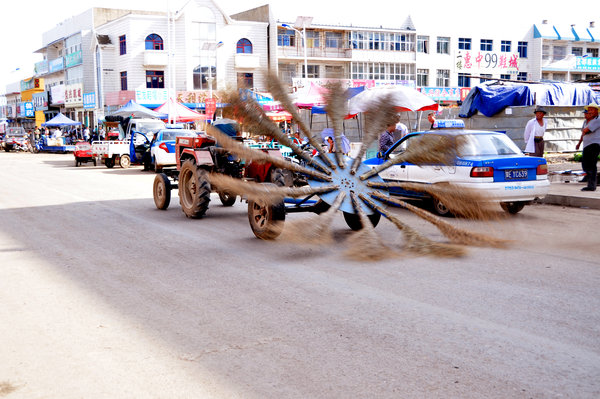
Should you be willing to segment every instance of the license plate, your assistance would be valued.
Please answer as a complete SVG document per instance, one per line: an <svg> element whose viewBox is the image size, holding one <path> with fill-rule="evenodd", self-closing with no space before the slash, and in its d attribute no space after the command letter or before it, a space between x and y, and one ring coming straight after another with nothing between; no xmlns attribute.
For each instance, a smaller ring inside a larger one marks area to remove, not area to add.
<svg viewBox="0 0 600 399"><path fill-rule="evenodd" d="M515 169L513 170L505 170L505 179L508 180L518 180L527 179L528 173L527 174L527 169Z"/></svg>

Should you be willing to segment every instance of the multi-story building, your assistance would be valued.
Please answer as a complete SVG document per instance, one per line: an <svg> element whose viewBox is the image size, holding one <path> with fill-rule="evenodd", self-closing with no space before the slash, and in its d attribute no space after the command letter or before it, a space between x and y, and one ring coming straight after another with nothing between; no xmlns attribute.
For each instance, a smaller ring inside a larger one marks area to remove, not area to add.
<svg viewBox="0 0 600 399"><path fill-rule="evenodd" d="M471 87L490 79L537 81L544 79L575 81L595 77L600 69L600 33L593 22L587 27L552 25L546 22L520 27L489 24L485 31L472 32L462 25L416 26L409 16L396 27L358 27L351 22L345 26L313 24L311 18L303 17L294 22L280 22L274 17L268 5L227 16L214 0L193 0L173 13L95 8L63 22L43 35L43 47L37 51L45 58L35 65L35 78L44 78L47 100L36 98L34 108L49 118L59 111L86 124L92 124L130 99L151 107L163 104L170 95L195 108L201 108L206 97L225 89L244 87L260 91L266 90L263 71L272 70L295 91L311 82L322 84L329 79L343 79L348 86L400 84L417 88L441 103L454 104L464 98ZM7 103L15 103L15 91L7 95Z"/></svg>

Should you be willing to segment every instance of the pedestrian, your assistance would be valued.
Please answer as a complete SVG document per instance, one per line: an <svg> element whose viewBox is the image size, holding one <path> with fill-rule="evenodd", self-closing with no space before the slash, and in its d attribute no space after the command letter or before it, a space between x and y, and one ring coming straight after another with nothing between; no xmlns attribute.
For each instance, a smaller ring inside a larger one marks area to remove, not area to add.
<svg viewBox="0 0 600 399"><path fill-rule="evenodd" d="M600 119L598 119L598 110L600 106L597 104L590 104L584 107L584 114L585 120L582 129L582 135L575 148L578 150L583 141L582 167L587 176L587 186L581 189L584 191L595 191L597 184L597 163L600 152Z"/></svg>
<svg viewBox="0 0 600 399"><path fill-rule="evenodd" d="M434 129L435 127L435 114L434 112L430 112L427 116L428 120L431 124L430 129Z"/></svg>
<svg viewBox="0 0 600 399"><path fill-rule="evenodd" d="M382 157L394 143L394 133L396 129L396 122L388 125L386 129L381 135L379 141L379 156Z"/></svg>
<svg viewBox="0 0 600 399"><path fill-rule="evenodd" d="M543 137L547 127L547 122L544 118L547 112L545 108L540 106L537 106L534 111L535 117L527 122L524 132L525 152L531 156L542 157L544 156L544 141Z"/></svg>
<svg viewBox="0 0 600 399"><path fill-rule="evenodd" d="M326 138L327 146L327 150L330 154L331 153L335 152L335 147L333 138L331 136L327 136Z"/></svg>
<svg viewBox="0 0 600 399"><path fill-rule="evenodd" d="M90 131L88 127L84 125L83 128L83 137L84 141L90 142Z"/></svg>
<svg viewBox="0 0 600 399"><path fill-rule="evenodd" d="M398 139L403 137L408 134L408 129L406 125L401 122L397 122L395 129L397 133L398 131L399 136Z"/></svg>

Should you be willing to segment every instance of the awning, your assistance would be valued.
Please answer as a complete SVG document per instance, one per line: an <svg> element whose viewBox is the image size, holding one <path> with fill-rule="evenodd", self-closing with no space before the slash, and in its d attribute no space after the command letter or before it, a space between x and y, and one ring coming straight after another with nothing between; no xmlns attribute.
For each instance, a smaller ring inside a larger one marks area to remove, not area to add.
<svg viewBox="0 0 600 399"><path fill-rule="evenodd" d="M554 26L554 29L558 35L559 39L562 40L575 41L576 39L574 34L573 34L571 26Z"/></svg>
<svg viewBox="0 0 600 399"><path fill-rule="evenodd" d="M578 27L573 25L572 30L576 41L580 41L589 42L593 41L593 39L587 29Z"/></svg>
<svg viewBox="0 0 600 399"><path fill-rule="evenodd" d="M539 25L534 24L534 38L542 38L547 39L560 40L558 34L552 25L547 24L543 24Z"/></svg>

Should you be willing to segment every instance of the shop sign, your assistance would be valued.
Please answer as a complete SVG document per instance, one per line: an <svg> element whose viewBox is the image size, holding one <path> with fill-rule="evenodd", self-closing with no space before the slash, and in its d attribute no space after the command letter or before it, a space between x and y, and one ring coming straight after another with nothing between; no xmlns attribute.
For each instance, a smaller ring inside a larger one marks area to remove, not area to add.
<svg viewBox="0 0 600 399"><path fill-rule="evenodd" d="M79 83L77 84L65 85L65 105L79 105L83 103L83 84Z"/></svg>
<svg viewBox="0 0 600 399"><path fill-rule="evenodd" d="M576 64L575 69L578 70L585 70L600 71L600 58L596 57L582 57L578 56L577 58L576 56Z"/></svg>
<svg viewBox="0 0 600 399"><path fill-rule="evenodd" d="M422 87L420 90L421 92L435 101L460 101L460 88L456 87Z"/></svg>
<svg viewBox="0 0 600 399"><path fill-rule="evenodd" d="M168 101L168 89L146 89L144 90L136 90L135 95L135 101L142 105L160 105Z"/></svg>
<svg viewBox="0 0 600 399"><path fill-rule="evenodd" d="M480 51L458 50L455 54L455 69L457 73L480 74L504 74L519 70L519 57L518 53Z"/></svg>
<svg viewBox="0 0 600 399"><path fill-rule="evenodd" d="M63 85L57 85L52 87L51 87L50 91L51 95L51 104L54 105L65 104L65 86Z"/></svg>
<svg viewBox="0 0 600 399"><path fill-rule="evenodd" d="M36 75L40 75L47 74L49 71L49 64L47 60L44 60L39 62L35 63L34 70Z"/></svg>
<svg viewBox="0 0 600 399"><path fill-rule="evenodd" d="M62 57L59 57L59 58L52 60L48 62L49 69L49 73L57 72L63 70L64 68L64 62Z"/></svg>
<svg viewBox="0 0 600 399"><path fill-rule="evenodd" d="M67 54L65 57L65 67L67 68L82 64L82 51L80 50L73 53Z"/></svg>
<svg viewBox="0 0 600 399"><path fill-rule="evenodd" d="M30 118L34 117L34 110L33 103L31 102L23 102L19 104L19 116L21 117Z"/></svg>
<svg viewBox="0 0 600 399"><path fill-rule="evenodd" d="M96 107L96 103L95 92L91 92L89 93L84 93L83 98L83 105L84 109L93 109Z"/></svg>
<svg viewBox="0 0 600 399"><path fill-rule="evenodd" d="M32 96L32 100L34 107L35 111L43 111L48 109L48 93L46 92L42 92L38 93L34 93Z"/></svg>

